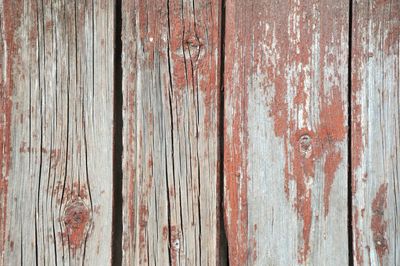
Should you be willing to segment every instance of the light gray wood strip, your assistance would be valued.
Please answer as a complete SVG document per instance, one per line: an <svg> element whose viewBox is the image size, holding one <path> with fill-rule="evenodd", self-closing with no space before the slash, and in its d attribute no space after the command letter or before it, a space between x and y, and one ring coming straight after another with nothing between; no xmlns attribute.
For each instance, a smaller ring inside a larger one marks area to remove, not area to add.
<svg viewBox="0 0 400 266"><path fill-rule="evenodd" d="M2 255L2 265L80 265L84 264L97 265L109 264L111 260L112 205L113 85L114 29L114 3L105 0L93 1L16 1L2 0L0 6L1 13L2 63L2 109L6 100L6 130L10 126L8 137L2 130L1 138L10 138L10 147L5 146L10 159L1 177L7 193L5 227L2 227L4 249Z"/></svg>
<svg viewBox="0 0 400 266"><path fill-rule="evenodd" d="M123 92L124 96L123 163L124 179L123 183L124 211L123 261L124 265L219 265L219 217L218 159L219 81L220 1L158 0L131 1L125 0L122 2L123 18Z"/></svg>
<svg viewBox="0 0 400 266"><path fill-rule="evenodd" d="M400 265L400 215L399 211L400 201L399 169L400 163L400 137L399 133L400 87L400 2L396 0L386 1L353 1L352 62L352 147L353 235L354 265Z"/></svg>

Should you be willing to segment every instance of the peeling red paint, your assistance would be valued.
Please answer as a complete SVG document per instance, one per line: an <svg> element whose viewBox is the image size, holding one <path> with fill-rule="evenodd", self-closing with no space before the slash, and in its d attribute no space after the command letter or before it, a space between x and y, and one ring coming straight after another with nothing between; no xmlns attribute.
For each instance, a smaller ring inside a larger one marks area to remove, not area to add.
<svg viewBox="0 0 400 266"><path fill-rule="evenodd" d="M179 260L180 248L181 250L180 236L181 234L179 229L174 225L170 227L170 240L169 247L170 251L171 265L178 265Z"/></svg>
<svg viewBox="0 0 400 266"><path fill-rule="evenodd" d="M331 91L331 96L323 96L322 89L320 95L321 99L320 104L320 121L313 131L303 128L298 129L296 125L297 122L294 117L290 112L289 107L285 101L286 97L286 87L282 87L281 81L277 78L275 99L273 103L271 115L275 118L275 133L280 137L284 137L286 159L285 168L285 191L289 199L289 181L293 179L296 183L296 197L294 205L298 214L303 221L303 246L299 251L300 256L299 261L301 263L305 262L310 249L309 242L309 237L312 219L311 194L311 190L308 186L314 176L315 166L315 162L325 156L324 175L325 173L324 199L325 215L328 216L329 206L329 197L335 174L338 167L342 160L341 154L335 146L346 138L346 126L344 106L340 93L339 88L333 87ZM304 142L305 136L310 139L306 145ZM298 102L298 109L306 103ZM303 90L303 86L298 86L297 90ZM305 96L300 99L306 100Z"/></svg>
<svg viewBox="0 0 400 266"><path fill-rule="evenodd" d="M356 173L359 168L361 164L362 156L364 148L363 130L362 117L361 93L362 85L361 68L363 59L369 55L363 53L362 44L360 38L354 38L352 48L352 57L351 59L354 66L351 71L351 118L351 157L352 177L351 188L353 197L354 197L357 189L357 178ZM365 27L353 27L352 31L353 36L360 36L361 32Z"/></svg>
<svg viewBox="0 0 400 266"><path fill-rule="evenodd" d="M329 210L329 197L335 174L338 167L342 160L341 154L335 146L346 138L346 125L344 114L343 105L338 88L333 88L332 96L321 102L320 122L316 127L315 131L311 131L307 129L296 129L294 119L288 119L286 123L281 123L281 117L276 118L275 128L285 125L285 129L278 128L275 132L281 132L285 135L277 135L284 138L285 142L286 163L285 166L285 190L289 199L289 181L293 179L296 183L296 195L294 205L298 214L303 219L303 248L299 250L300 257L299 262L305 262L310 249L309 242L309 237L312 219L311 194L311 188L306 184L310 183L315 173L315 161L322 159L325 154L324 173L325 178L324 195L325 218L328 214ZM304 140L304 135L310 138L310 143L305 146L300 140ZM279 107L288 110L288 106L284 107ZM288 148L293 146L293 149ZM273 104L279 104L279 102Z"/></svg>
<svg viewBox="0 0 400 266"><path fill-rule="evenodd" d="M227 228L227 234L229 249L230 263L233 265L243 265L247 260L248 231L247 210L247 183L248 179L247 168L247 149L248 145L246 136L242 139L240 132L247 128L247 114L243 115L242 110L247 110L247 98L242 99L238 96L236 103L235 110L235 115L232 122L233 134L230 139L225 140L224 158L225 158L224 170L225 174L225 195L226 199L225 204L225 224Z"/></svg>
<svg viewBox="0 0 400 266"><path fill-rule="evenodd" d="M363 265L363 254L361 244L361 237L362 237L361 233L362 233L358 227L359 217L359 213L358 209L355 209L353 217L353 227L354 229L355 241L353 241L353 247L354 245L356 264L359 265Z"/></svg>
<svg viewBox="0 0 400 266"><path fill-rule="evenodd" d="M331 190L332 185L334 180L334 176L337 169L337 168L342 160L340 152L336 150L333 151L329 153L328 153L325 159L324 171L325 175L324 196L324 213L325 217L328 215L329 211L329 198Z"/></svg>
<svg viewBox="0 0 400 266"><path fill-rule="evenodd" d="M383 260L388 251L388 245L386 237L386 233L387 223L384 216L387 205L387 183L381 184L376 194L372 203L372 211L373 213L371 219L371 229L373 233L373 240L375 245L375 249L379 258L381 266L383 264Z"/></svg>
<svg viewBox="0 0 400 266"><path fill-rule="evenodd" d="M166 241L168 240L169 232L168 226L163 226L162 234L164 242L165 241Z"/></svg>
<svg viewBox="0 0 400 266"><path fill-rule="evenodd" d="M276 63L269 63L265 66L269 81L275 86L275 95L272 102L270 115L274 118L274 131L276 136L283 138L284 142L284 151L286 159L284 171L285 175L284 188L288 200L290 195L289 185L291 180L295 182L295 198L293 204L299 217L303 222L302 238L303 240L302 247L299 247L299 263L306 263L310 249L310 234L313 212L311 204L312 200L312 185L315 174L315 163L319 160L324 160L324 213L326 218L329 212L329 198L336 171L342 161L341 149L337 146L346 138L347 131L345 113L346 109L341 94L342 89L335 85L328 87L322 82L318 89L319 95L319 118L317 123L310 117L308 105L310 90L315 90L306 86L306 79L313 73L305 70L304 66L310 65L310 61L313 54L309 47L312 43L313 30L308 26L310 22L307 17L301 15L308 13L309 5L294 5L288 16L293 16L293 23L299 19L298 26L288 25L291 30L288 34L283 31L278 32L275 40L270 40L270 47L275 45L271 42L276 41L276 53L287 54L286 58L276 58ZM331 34L338 34L331 28L321 28L319 44L322 50L316 52L320 53L320 70L321 82L325 79L341 78L336 69L329 77L324 77L324 66L335 64L335 56L328 54L324 51L325 47L331 45ZM293 77L286 76L286 66L296 70L296 66L302 66ZM288 22L283 19L280 23L285 26ZM291 103L289 95L295 95ZM299 113L301 115L303 122L299 122ZM288 38L290 43L295 42L288 47ZM296 37L299 31L300 40Z"/></svg>
<svg viewBox="0 0 400 266"><path fill-rule="evenodd" d="M224 211L224 220L228 244L229 264L235 266L248 264L249 253L247 185L249 180L248 169L248 106L247 75L251 75L251 68L243 67L246 65L251 66L250 57L246 57L238 48L237 43L240 42L243 47L248 47L251 41L250 31L243 32L243 28L247 26L251 29L251 21L244 17L240 17L238 22L236 16L234 3L227 3L226 12L226 27L231 30L225 32L225 55L226 53L225 62L226 68L224 76L225 96L225 100L229 108L228 118L224 119Z"/></svg>
<svg viewBox="0 0 400 266"><path fill-rule="evenodd" d="M126 171L129 179L128 196L128 230L130 233L129 235L132 239L135 235L135 219L136 219L134 203L135 188L136 178L135 171L136 173L136 166L129 160L125 159ZM128 128L132 129L128 132L128 143L135 143L135 135L133 129L135 126L135 94L132 90L128 90L127 104L129 114L128 121ZM127 158L134 158L135 154L134 149L135 145L128 145L127 152ZM129 248L132 242L132 241L129 241Z"/></svg>

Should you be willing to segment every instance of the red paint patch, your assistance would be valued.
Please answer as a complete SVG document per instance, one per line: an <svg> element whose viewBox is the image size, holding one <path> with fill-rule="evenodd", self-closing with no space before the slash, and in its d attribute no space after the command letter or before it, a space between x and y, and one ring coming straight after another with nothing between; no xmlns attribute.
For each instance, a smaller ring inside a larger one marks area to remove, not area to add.
<svg viewBox="0 0 400 266"><path fill-rule="evenodd" d="M355 250L356 260L356 265L363 265L363 254L362 250L360 246L361 240L361 232L359 228L358 229L359 214L358 209L355 209L353 219L353 226L355 234L355 243L353 240L353 245Z"/></svg>
<svg viewBox="0 0 400 266"><path fill-rule="evenodd" d="M324 196L324 213L325 217L328 215L329 211L329 198L331 190L332 185L334 180L334 176L337 169L337 168L342 160L341 155L339 151L335 150L327 154L327 156L325 160L324 171L325 175Z"/></svg>
<svg viewBox="0 0 400 266"><path fill-rule="evenodd" d="M175 226L171 226L170 229L170 241L169 246L170 244L170 250L171 264L174 265L178 265L178 261L179 257L181 243L180 242L180 230Z"/></svg>
<svg viewBox="0 0 400 266"><path fill-rule="evenodd" d="M371 220L371 229L373 233L373 240L375 245L375 249L378 255L381 265L383 265L383 259L385 255L388 251L388 244L386 238L386 234L387 222L384 218L384 212L387 206L387 183L380 185L378 190L372 203L372 212L373 212Z"/></svg>
<svg viewBox="0 0 400 266"><path fill-rule="evenodd" d="M165 241L169 240L168 239L169 233L168 226L163 226L162 234L164 242Z"/></svg>
<svg viewBox="0 0 400 266"><path fill-rule="evenodd" d="M247 152L248 148L247 127L247 112L241 110L247 110L247 94L238 96L235 105L235 111L232 123L232 135L230 139L226 137L224 153L225 189L225 224L227 228L227 236L229 249L230 265L245 265L248 255L248 225L247 186L248 179L247 166ZM225 132L227 126L225 121Z"/></svg>

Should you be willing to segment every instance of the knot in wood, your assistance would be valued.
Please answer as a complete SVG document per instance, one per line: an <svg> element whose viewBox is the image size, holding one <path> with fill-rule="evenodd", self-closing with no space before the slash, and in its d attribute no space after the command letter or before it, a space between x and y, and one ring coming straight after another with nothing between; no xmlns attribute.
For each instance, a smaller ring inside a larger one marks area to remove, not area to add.
<svg viewBox="0 0 400 266"><path fill-rule="evenodd" d="M388 248L387 241L383 235L381 234L376 234L373 238L375 245L376 249L379 250L384 251Z"/></svg>
<svg viewBox="0 0 400 266"><path fill-rule="evenodd" d="M303 135L302 135L299 140L299 145L300 151L303 157L308 158L311 156L312 150L312 142L311 137L307 134Z"/></svg>
<svg viewBox="0 0 400 266"><path fill-rule="evenodd" d="M76 248L80 246L85 238L86 238L86 234L90 224L91 217L91 213L89 209L81 200L69 202L65 208L63 220L71 247Z"/></svg>
<svg viewBox="0 0 400 266"><path fill-rule="evenodd" d="M186 39L185 43L186 49L188 49L190 57L195 60L199 60L198 59L200 55L202 45L201 41L197 36L192 34Z"/></svg>
<svg viewBox="0 0 400 266"><path fill-rule="evenodd" d="M180 242L179 239L175 239L173 242L173 249L178 250L179 250L180 246Z"/></svg>

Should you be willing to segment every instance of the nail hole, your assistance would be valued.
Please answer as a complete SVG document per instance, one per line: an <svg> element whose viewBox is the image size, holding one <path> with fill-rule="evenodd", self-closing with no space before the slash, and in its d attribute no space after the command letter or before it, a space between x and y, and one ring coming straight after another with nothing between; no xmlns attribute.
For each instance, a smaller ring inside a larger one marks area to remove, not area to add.
<svg viewBox="0 0 400 266"><path fill-rule="evenodd" d="M307 134L300 136L299 144L301 153L303 157L308 158L311 156L312 150L312 144L311 137Z"/></svg>

